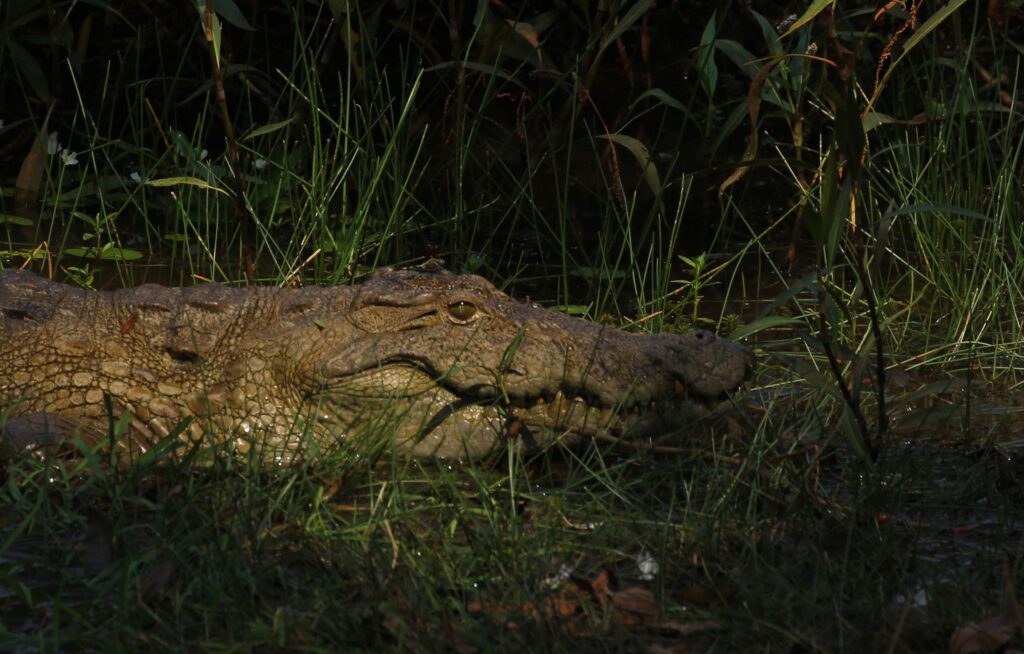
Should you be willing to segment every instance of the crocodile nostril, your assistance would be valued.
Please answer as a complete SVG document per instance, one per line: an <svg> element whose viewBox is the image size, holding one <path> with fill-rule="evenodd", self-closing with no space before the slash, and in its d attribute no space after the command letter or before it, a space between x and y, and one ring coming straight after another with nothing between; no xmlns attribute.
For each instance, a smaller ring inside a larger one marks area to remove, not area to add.
<svg viewBox="0 0 1024 654"><path fill-rule="evenodd" d="M22 321L32 319L32 317L28 311L18 308L3 308L1 311L6 318Z"/></svg>
<svg viewBox="0 0 1024 654"><path fill-rule="evenodd" d="M194 348L182 347L172 345L165 347L165 351L171 359L178 362L192 364L198 364L201 360L201 356Z"/></svg>

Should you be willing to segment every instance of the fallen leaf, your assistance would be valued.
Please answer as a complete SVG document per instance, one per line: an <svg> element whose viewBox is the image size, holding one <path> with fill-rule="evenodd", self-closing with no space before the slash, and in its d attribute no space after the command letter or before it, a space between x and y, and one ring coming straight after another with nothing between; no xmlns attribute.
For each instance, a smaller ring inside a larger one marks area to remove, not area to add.
<svg viewBox="0 0 1024 654"><path fill-rule="evenodd" d="M721 630L722 626L719 622L710 621L697 623L683 623L675 621L664 621L657 624L660 629L671 631L680 636L687 636L707 631Z"/></svg>
<svg viewBox="0 0 1024 654"><path fill-rule="evenodd" d="M1002 615L992 617L980 623L973 623L955 630L950 640L950 654L970 654L980 652L991 652L997 650L1010 641L1013 635L1014 629L1019 625L1017 617L1013 612L1008 612Z"/></svg>
<svg viewBox="0 0 1024 654"><path fill-rule="evenodd" d="M582 638L598 637L610 630L640 626L660 630L661 642L649 644L646 651L650 654L686 654L692 650L685 642L665 642L672 639L688 639L705 631L721 629L716 622L686 623L661 619L655 594L639 584L618 588L614 572L607 567L591 577L573 575L554 593L540 600L513 604L494 602L479 597L466 604L469 612L490 614L489 618L509 629L515 629L526 621L559 623L571 633Z"/></svg>
<svg viewBox="0 0 1024 654"><path fill-rule="evenodd" d="M624 622L629 623L636 622L644 624L652 624L658 621L658 609L655 597L649 590L636 586L632 586L611 593L611 603L615 610L615 616Z"/></svg>
<svg viewBox="0 0 1024 654"><path fill-rule="evenodd" d="M689 654L692 650L684 644L665 645L655 643L647 645L646 654Z"/></svg>
<svg viewBox="0 0 1024 654"><path fill-rule="evenodd" d="M46 165L47 131L50 112L53 108L52 104L29 151L22 163L15 181L15 205L20 206L33 206L37 203Z"/></svg>
<svg viewBox="0 0 1024 654"><path fill-rule="evenodd" d="M611 592L610 587L613 582L611 574L607 569L602 569L593 579L577 578L575 580L578 586L582 589L589 591L599 603L604 604L606 598Z"/></svg>
<svg viewBox="0 0 1024 654"><path fill-rule="evenodd" d="M735 592L730 588L708 588L700 586L690 586L683 589L675 597L682 603L690 606L701 607L707 607L723 601L729 600Z"/></svg>

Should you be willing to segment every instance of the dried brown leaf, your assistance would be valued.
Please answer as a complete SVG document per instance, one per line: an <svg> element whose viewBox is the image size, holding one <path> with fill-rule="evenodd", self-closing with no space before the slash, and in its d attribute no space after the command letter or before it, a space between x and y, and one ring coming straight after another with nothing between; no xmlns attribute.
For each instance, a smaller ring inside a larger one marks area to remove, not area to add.
<svg viewBox="0 0 1024 654"><path fill-rule="evenodd" d="M17 206L34 206L37 201L43 178L47 159L46 147L47 143L47 133L48 115L22 163L15 182L15 202Z"/></svg>
<svg viewBox="0 0 1024 654"><path fill-rule="evenodd" d="M980 652L993 652L1009 642L1013 635L1014 629L1019 626L1018 619L1014 612L1008 612L1001 615L991 617L980 623L973 623L955 630L950 640L950 654L970 654Z"/></svg>
<svg viewBox="0 0 1024 654"><path fill-rule="evenodd" d="M723 626L717 622L711 621L696 623L683 623L675 621L661 621L657 626L661 629L674 632L677 636L688 636L708 631L720 630Z"/></svg>
<svg viewBox="0 0 1024 654"><path fill-rule="evenodd" d="M763 89L771 72L777 64L785 58L781 56L772 56L758 71L755 75L748 90L747 101L748 114L751 126L751 130L742 159L743 164L737 167L719 186L718 193L720 198L728 188L740 180L749 171L749 166L745 164L754 160L758 149L758 122Z"/></svg>
<svg viewBox="0 0 1024 654"><path fill-rule="evenodd" d="M699 586L687 586L676 596L681 603L691 606L700 607L706 607L731 598L734 592L731 588L710 588Z"/></svg>
<svg viewBox="0 0 1024 654"><path fill-rule="evenodd" d="M613 582L611 574L607 569L603 569L592 579L576 578L576 584L582 589L590 592L598 602L602 605L606 603L606 599L611 593L611 586Z"/></svg>
<svg viewBox="0 0 1024 654"><path fill-rule="evenodd" d="M652 624L658 621L658 607L655 597L649 590L636 586L631 586L612 593L611 602L615 610L615 617L625 623L635 623Z"/></svg>
<svg viewBox="0 0 1024 654"><path fill-rule="evenodd" d="M535 49L539 49L540 45L538 30L531 24L527 22L508 20L509 25L520 37Z"/></svg>
<svg viewBox="0 0 1024 654"><path fill-rule="evenodd" d="M687 646L685 644L679 643L669 645L654 643L647 645L646 654L689 654L692 650Z"/></svg>

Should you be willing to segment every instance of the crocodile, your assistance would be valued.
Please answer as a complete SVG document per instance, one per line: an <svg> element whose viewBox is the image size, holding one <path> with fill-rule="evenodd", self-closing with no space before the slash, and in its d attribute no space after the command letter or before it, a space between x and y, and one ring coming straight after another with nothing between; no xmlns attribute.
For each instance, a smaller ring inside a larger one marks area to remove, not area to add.
<svg viewBox="0 0 1024 654"><path fill-rule="evenodd" d="M150 284L112 291L91 291L54 282L25 270L0 270L0 419L5 446L38 449L75 437L90 446L108 440L133 458L165 442L225 444L234 451L278 462L347 445L386 443L415 457L473 458L513 442L534 450L556 441L575 442L591 437L642 438L674 428L683 407L722 399L742 385L755 363L750 349L703 331L658 335L632 333L514 300L478 275L457 275L436 264L416 268L380 270L354 285L333 287L230 287L214 283L174 289Z"/></svg>

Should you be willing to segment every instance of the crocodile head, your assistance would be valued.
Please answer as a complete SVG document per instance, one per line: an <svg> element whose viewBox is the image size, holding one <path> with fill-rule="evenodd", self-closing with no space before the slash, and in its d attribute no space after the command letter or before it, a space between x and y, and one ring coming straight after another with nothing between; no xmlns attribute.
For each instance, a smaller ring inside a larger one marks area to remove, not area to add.
<svg viewBox="0 0 1024 654"><path fill-rule="evenodd" d="M288 360L303 363L304 395L320 424L350 432L350 424L379 425L380 416L388 416L400 447L418 456L458 457L481 454L516 436L529 446L602 435L631 437L668 426L682 405L716 399L738 388L755 363L751 351L701 330L678 335L633 334L512 300L483 278L437 270L386 270L368 278L356 291L347 307L332 319L316 320L320 332L315 353L297 339Z"/></svg>
<svg viewBox="0 0 1024 654"><path fill-rule="evenodd" d="M89 293L18 271L0 271L0 426L5 444L40 445L75 436L93 444L108 437L112 421L127 420L117 446L141 452L171 434L197 441L233 439L236 448L250 448L262 434L262 457L286 459L296 454L297 438L309 435L320 450L343 444L375 446L393 437L396 448L420 456L466 457L484 453L515 436L528 446L592 436L631 437L677 424L683 399L712 400L739 387L753 366L751 351L702 331L672 336L632 334L514 301L480 277L455 275L435 266L417 270L385 270L356 286L329 288L227 288L216 284L176 289L149 285L112 292Z"/></svg>

